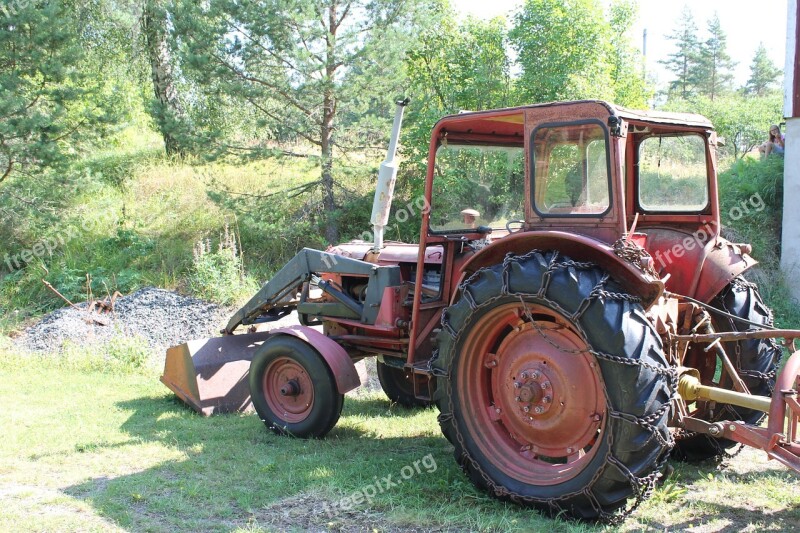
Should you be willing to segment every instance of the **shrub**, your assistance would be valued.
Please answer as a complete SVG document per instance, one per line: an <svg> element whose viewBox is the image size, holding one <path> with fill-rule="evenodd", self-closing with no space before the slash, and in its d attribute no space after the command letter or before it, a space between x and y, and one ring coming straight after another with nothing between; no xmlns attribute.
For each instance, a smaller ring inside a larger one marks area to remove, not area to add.
<svg viewBox="0 0 800 533"><path fill-rule="evenodd" d="M223 304L233 304L243 297L249 296L255 288L252 280L244 274L242 259L238 250L236 234L226 224L216 250L213 250L210 240L200 241L195 244L192 269L189 278L189 284L193 293L202 298Z"/></svg>

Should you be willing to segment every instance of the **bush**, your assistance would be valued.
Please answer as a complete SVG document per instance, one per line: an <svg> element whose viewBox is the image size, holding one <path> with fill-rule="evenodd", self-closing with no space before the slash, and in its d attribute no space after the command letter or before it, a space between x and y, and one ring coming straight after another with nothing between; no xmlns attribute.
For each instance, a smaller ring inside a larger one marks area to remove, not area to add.
<svg viewBox="0 0 800 533"><path fill-rule="evenodd" d="M760 160L748 158L735 162L731 167L719 176L721 218L728 237L737 242L747 242L753 245L755 257L773 268L778 268L780 252L783 199L783 174L784 158L775 156Z"/></svg>
<svg viewBox="0 0 800 533"><path fill-rule="evenodd" d="M243 266L237 243L236 235L226 225L220 239L217 249L213 251L210 240L200 241L195 244L192 269L189 278L189 284L193 293L202 298L223 304L232 304L244 297L251 295L255 288L254 282L244 274Z"/></svg>

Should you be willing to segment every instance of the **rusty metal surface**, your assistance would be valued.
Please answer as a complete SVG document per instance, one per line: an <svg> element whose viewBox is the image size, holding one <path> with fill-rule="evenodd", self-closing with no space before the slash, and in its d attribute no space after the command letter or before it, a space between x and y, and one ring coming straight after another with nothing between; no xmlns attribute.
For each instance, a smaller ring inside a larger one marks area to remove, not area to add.
<svg viewBox="0 0 800 533"><path fill-rule="evenodd" d="M360 386L361 382L354 364L346 350L332 339L309 327L297 325L271 330L269 334L284 334L291 335L305 341L315 349L323 358L333 373L338 391L343 394Z"/></svg>
<svg viewBox="0 0 800 533"><path fill-rule="evenodd" d="M633 266L622 260L614 253L613 248L606 244L586 236L558 231L533 231L510 235L495 244L488 246L473 256L463 267L464 272L473 272L484 266L497 264L502 262L507 253L524 254L533 249L557 250L575 260L593 261L608 272L634 294L642 297L643 305L647 307L657 300L663 290L663 283L647 276Z"/></svg>
<svg viewBox="0 0 800 533"><path fill-rule="evenodd" d="M251 404L248 377L250 362L257 349L269 336L268 332L196 340L171 348L167 352L164 370L161 381L179 397L199 413L208 416L213 414L246 411L252 408Z"/></svg>
<svg viewBox="0 0 800 533"><path fill-rule="evenodd" d="M328 248L328 252L339 256L374 262L378 264L394 265L400 263L416 263L418 258L419 246L415 244L395 243L387 243L376 258L368 254L372 248L372 244L360 242L349 242ZM427 248L425 260L426 264L442 264L443 250L441 246Z"/></svg>
<svg viewBox="0 0 800 533"><path fill-rule="evenodd" d="M466 358L459 366L455 378L465 411L475 413L474 419L464 422L470 425L477 445L487 457L495 457L503 473L523 482L539 485L553 485L564 482L580 474L596 454L606 420L606 406L603 385L594 357L586 352L588 346L564 318L545 307L532 304L511 303L496 308L485 315L465 339L462 354ZM521 316L525 311L542 319L539 324L523 323ZM538 328L547 328L547 337L543 336Z"/></svg>

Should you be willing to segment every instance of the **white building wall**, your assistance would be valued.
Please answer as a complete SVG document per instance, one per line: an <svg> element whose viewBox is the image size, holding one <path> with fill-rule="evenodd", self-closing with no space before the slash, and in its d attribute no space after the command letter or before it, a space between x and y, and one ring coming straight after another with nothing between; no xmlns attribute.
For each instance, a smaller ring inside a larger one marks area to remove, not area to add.
<svg viewBox="0 0 800 533"><path fill-rule="evenodd" d="M797 46L798 0L788 0L787 33L786 60L784 71L784 115L786 119L786 126L784 132L786 138L784 176L784 203L782 227L782 243L781 266L793 296L800 301L800 118L796 118L800 109L794 109L795 95L795 64L798 55Z"/></svg>

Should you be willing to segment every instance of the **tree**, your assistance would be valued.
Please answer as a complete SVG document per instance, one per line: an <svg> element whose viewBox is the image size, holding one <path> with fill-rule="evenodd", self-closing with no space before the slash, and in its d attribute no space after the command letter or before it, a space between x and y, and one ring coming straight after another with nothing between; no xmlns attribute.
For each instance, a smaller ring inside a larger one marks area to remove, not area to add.
<svg viewBox="0 0 800 533"><path fill-rule="evenodd" d="M224 94L246 106L278 135L303 140L318 149L324 212L327 216L325 238L332 243L338 240L334 170L334 160L336 156L338 117L354 102L363 102L365 91L372 95L384 95L384 107L399 90L403 43L407 42L416 12L416 1L364 0L266 0L250 2L238 2L231 0L210 0L206 3L185 0L181 4L180 16L175 17L176 30L182 42L185 68L193 70L202 81L202 89ZM382 93L381 88L394 88Z"/></svg>
<svg viewBox="0 0 800 533"><path fill-rule="evenodd" d="M88 37L83 19L88 13L74 1L54 0L46 3L33 2L21 3L5 11L0 26L0 184L16 173L25 172L35 175L40 169L60 163L65 159L65 152L76 147L80 141L95 135L99 127L111 120L109 112L111 105L107 94L103 94L103 80L87 75L85 68L84 40Z"/></svg>
<svg viewBox="0 0 800 533"><path fill-rule="evenodd" d="M411 196L422 194L430 132L435 122L443 116L465 110L477 111L523 104L519 94L514 92L510 74L511 62L505 45L507 39L505 19L500 17L487 21L468 18L461 23L447 3L438 5L430 14L431 29L419 35L417 43L408 50L405 63L408 79L409 92L414 96L414 103L408 108L403 135L407 149L407 162L400 176L400 187L410 189Z"/></svg>
<svg viewBox="0 0 800 533"><path fill-rule="evenodd" d="M177 133L186 117L178 95L169 40L169 16L164 0L142 0L141 22L143 39L147 57L150 67L154 98L151 108L151 113L162 136L167 155L183 155L185 150Z"/></svg>
<svg viewBox="0 0 800 533"><path fill-rule="evenodd" d="M702 44L696 69L694 73L695 83L699 92L709 97L712 101L721 94L730 90L733 77L732 71L736 63L732 61L730 56L727 52L727 37L721 26L718 16L716 12L708 22L708 28L709 38Z"/></svg>
<svg viewBox="0 0 800 533"><path fill-rule="evenodd" d="M569 99L600 98L631 106L645 107L649 92L643 79L639 62L641 57L631 46L628 32L636 15L635 3L627 0L612 1L608 12L604 12L602 4L597 0L528 0L515 17L509 40L517 52L517 60L522 72L517 84L519 99L526 102L537 102Z"/></svg>
<svg viewBox="0 0 800 533"><path fill-rule="evenodd" d="M696 86L696 78L694 74L699 63L699 40L697 36L697 27L694 22L693 16L689 8L685 6L680 19L676 22L676 28L666 38L675 43L676 50L664 60L659 61L677 77L670 83L670 92L676 93L678 97L685 99L692 95Z"/></svg>
<svg viewBox="0 0 800 533"><path fill-rule="evenodd" d="M672 99L665 108L669 110L698 113L705 116L711 120L720 138L724 139L724 144L720 149L720 154L731 156L735 159L740 159L764 141L771 124L777 123L782 115L782 94L773 94L762 97L744 96L739 92L718 96L713 100L708 96L698 96L688 100Z"/></svg>
<svg viewBox="0 0 800 533"><path fill-rule="evenodd" d="M607 39L607 24L603 16L603 9L598 0L527 0L514 19L514 24L509 36L512 45L516 51L521 70L517 85L523 100L530 102L541 102L589 97L595 97L611 99L613 92L610 82L611 67L605 60L609 52L609 43Z"/></svg>
<svg viewBox="0 0 800 533"><path fill-rule="evenodd" d="M638 7L634 0L619 0L611 3L609 14L609 20L611 51L611 78L614 88L614 103L634 108L645 109L648 105L648 100L652 95L652 91L648 86L644 78L643 59L639 51L632 46L629 34L637 15Z"/></svg>
<svg viewBox="0 0 800 533"><path fill-rule="evenodd" d="M782 73L772 62L768 56L767 51L762 41L758 47L751 63L750 70L750 76L745 85L744 90L746 94L761 96L766 95L776 84Z"/></svg>

